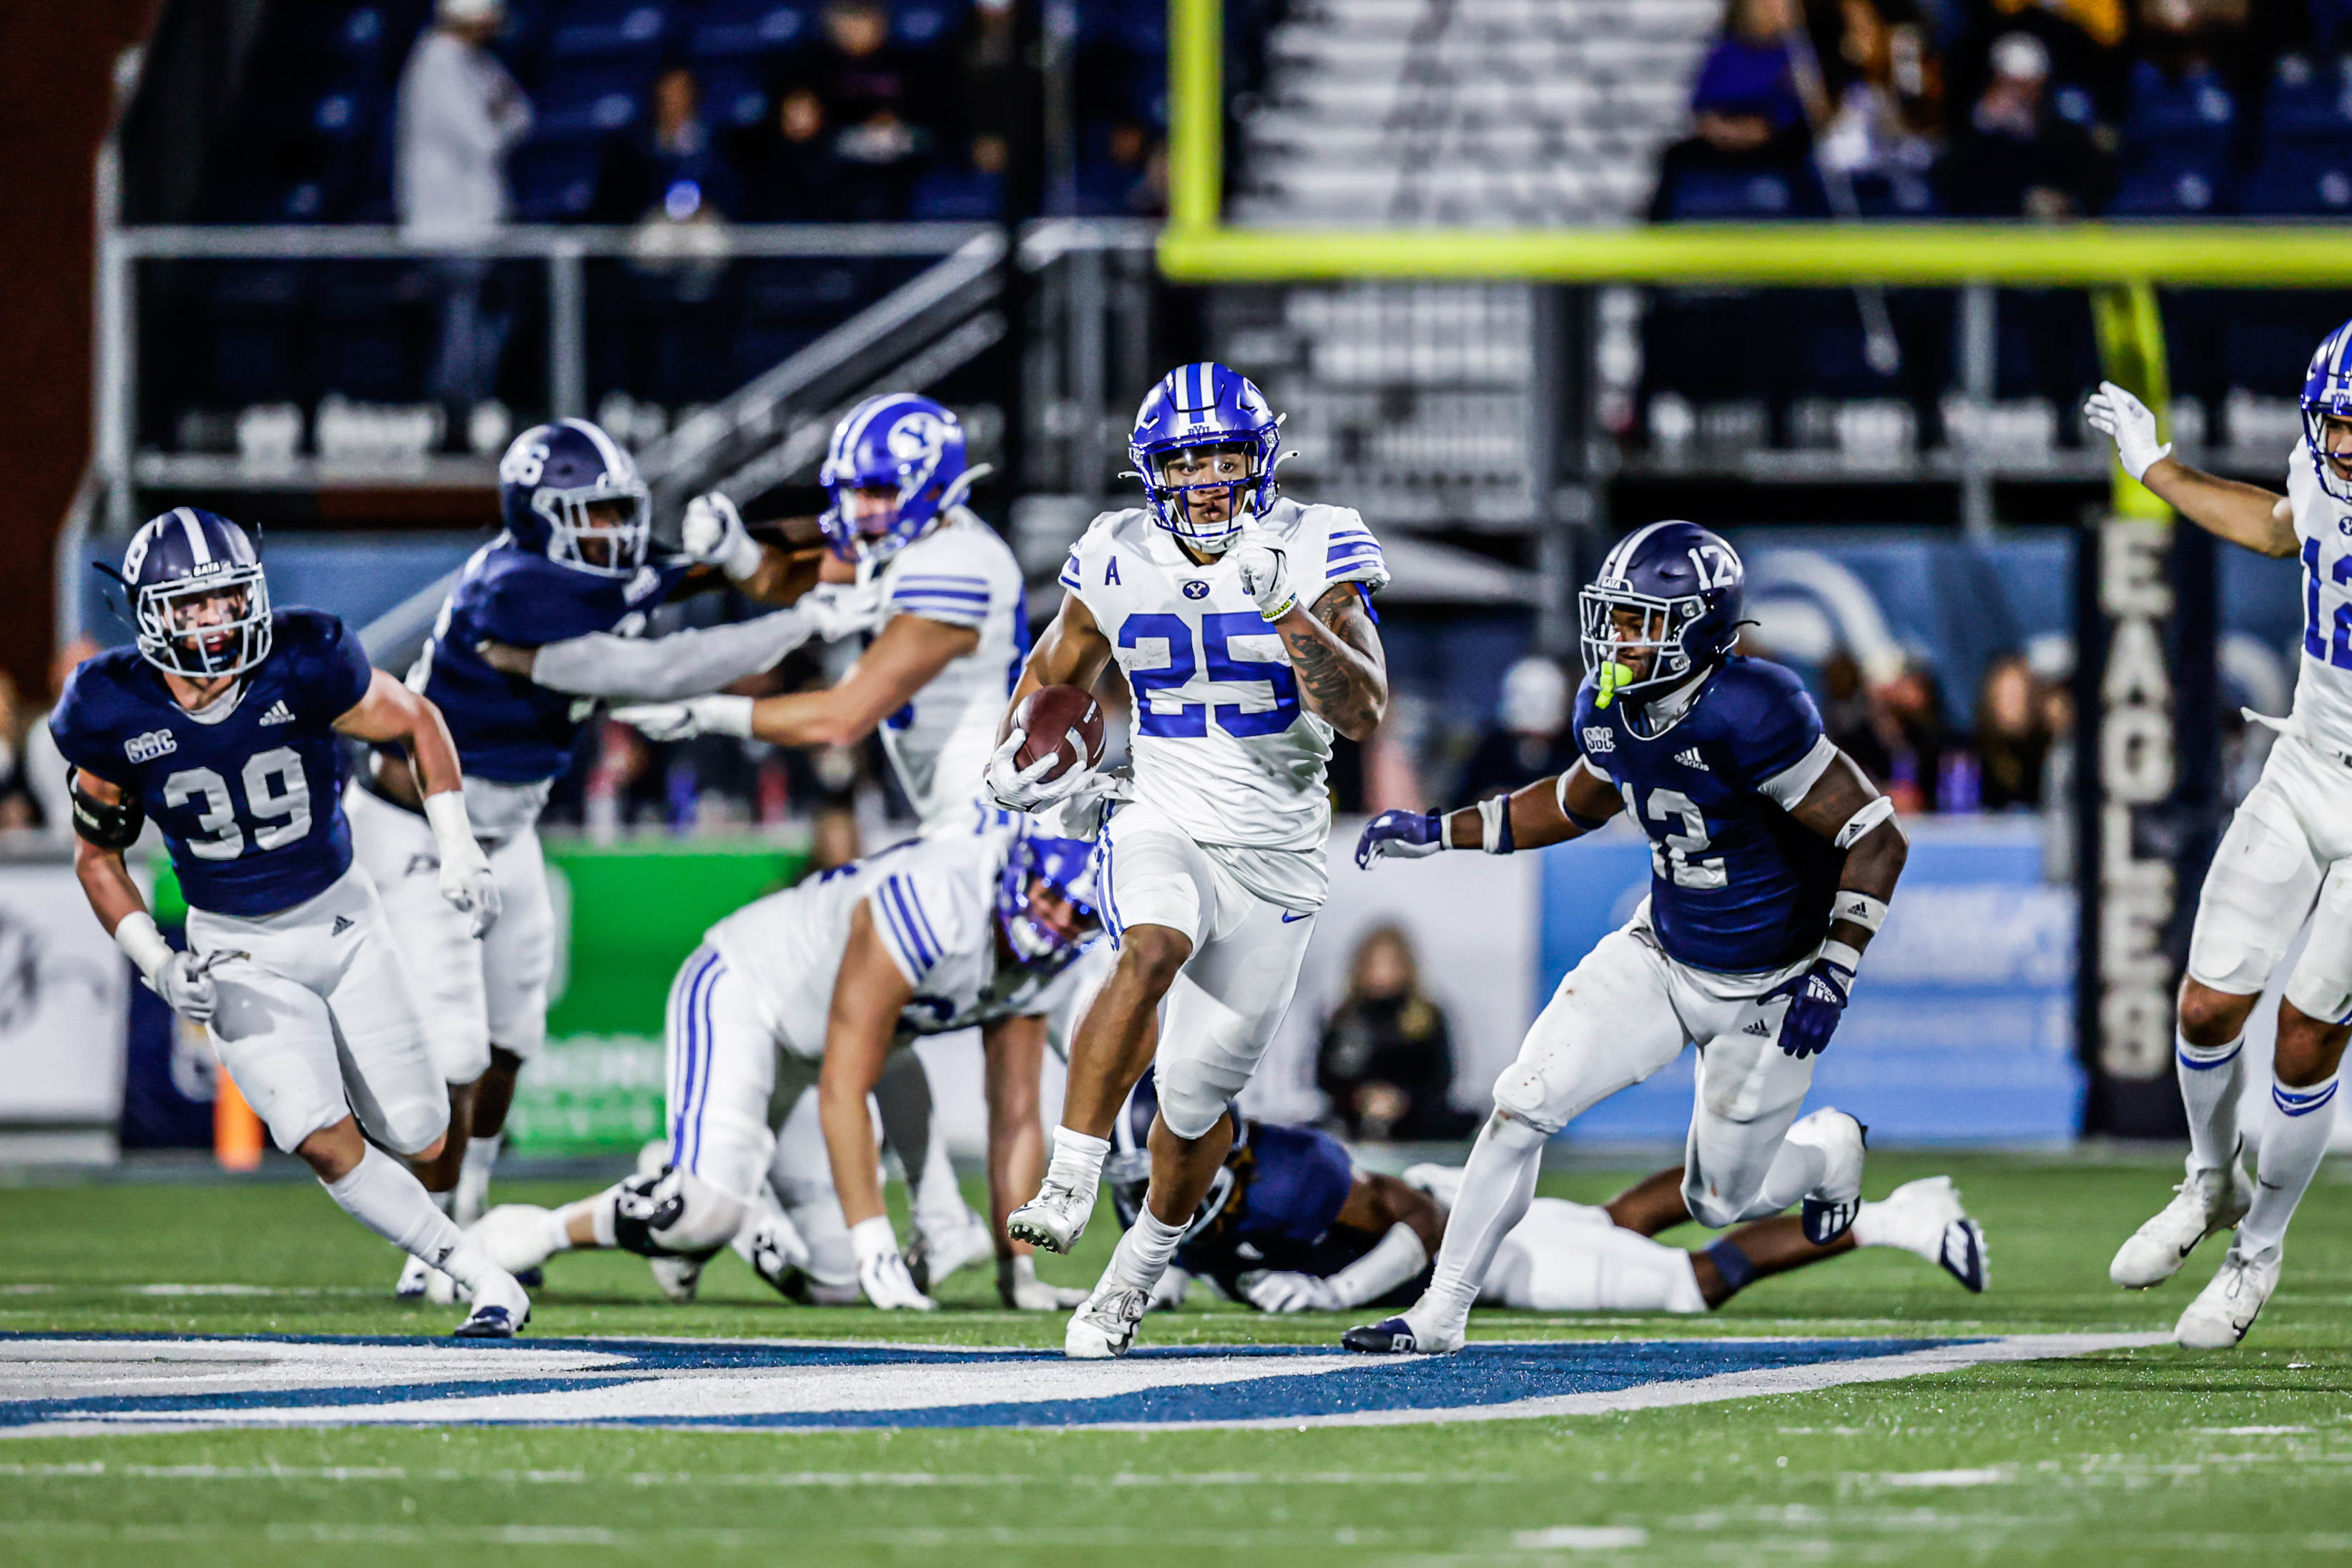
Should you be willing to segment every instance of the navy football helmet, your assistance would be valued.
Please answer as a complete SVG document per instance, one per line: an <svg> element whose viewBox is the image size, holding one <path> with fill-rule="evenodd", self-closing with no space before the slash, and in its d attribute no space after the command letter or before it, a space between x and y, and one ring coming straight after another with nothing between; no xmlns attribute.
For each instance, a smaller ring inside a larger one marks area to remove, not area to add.
<svg viewBox="0 0 2352 1568"><path fill-rule="evenodd" d="M1146 396L1139 411L1129 450L1134 476L1140 478L1155 523L1205 554L1221 554L1253 519L1264 514L1276 497L1281 420L1252 381L1222 364L1202 361L1173 370ZM1194 462L1213 453L1234 453L1244 460L1241 476L1180 482L1170 477L1169 466L1181 457ZM1230 517L1219 523L1200 523L1192 517L1192 494L1223 488L1230 494Z"/></svg>
<svg viewBox="0 0 2352 1568"><path fill-rule="evenodd" d="M878 564L920 536L942 512L962 502L973 483L989 471L988 465L971 465L965 433L957 416L942 403L913 392L896 392L867 399L850 411L836 426L818 477L833 502L820 524L835 555L845 560L870 559ZM861 489L894 490L896 501L856 516L850 492Z"/></svg>
<svg viewBox="0 0 2352 1568"><path fill-rule="evenodd" d="M501 515L506 530L518 545L568 568L604 576L631 578L645 565L651 534L651 497L630 455L597 425L584 419L570 418L534 427L514 438L499 467Z"/></svg>
<svg viewBox="0 0 2352 1568"><path fill-rule="evenodd" d="M1122 1228L1132 1227L1141 1211L1149 1184L1150 1163L1147 1138L1158 1112L1154 1070L1147 1067L1113 1128L1112 1149L1103 1166L1103 1182L1108 1186ZM1233 1126L1232 1152L1215 1173L1212 1184L1184 1231L1180 1245L1194 1239L1219 1217L1232 1198L1235 1184L1232 1157L1246 1146L1248 1124L1236 1108L1229 1104L1227 1113Z"/></svg>
<svg viewBox="0 0 2352 1568"><path fill-rule="evenodd" d="M262 664L272 646L271 612L265 574L252 540L237 523L209 511L182 506L148 520L130 540L119 575L131 601L137 651L151 665L195 681L242 674Z"/></svg>
<svg viewBox="0 0 2352 1568"><path fill-rule="evenodd" d="M2339 500L2352 504L2352 484L2338 477L2326 459L2326 420L2330 417L2352 419L2352 320L2334 329L2320 344L2309 365L2300 401L2305 431L2318 479L2324 492Z"/></svg>
<svg viewBox="0 0 2352 1568"><path fill-rule="evenodd" d="M1605 707L1616 695L1664 690L1718 663L1732 651L1744 615L1744 567L1731 545L1711 531L1687 521L1670 520L1651 524L1619 541L1608 554L1594 582L1580 591L1581 640L1586 662L1600 678L1599 704ZM1616 661L1618 653L1643 650L1654 654L1647 674L1633 679ZM1628 612L1640 618L1634 626L1620 625L1616 616Z"/></svg>
<svg viewBox="0 0 2352 1568"><path fill-rule="evenodd" d="M999 883L996 904L999 924L1014 952L1024 962L1074 958L1101 930L1095 870L1095 845L1091 842L1024 831L1010 850ZM1082 934L1075 940L1067 939L1036 919L1031 911L1031 890L1041 883L1070 904Z"/></svg>

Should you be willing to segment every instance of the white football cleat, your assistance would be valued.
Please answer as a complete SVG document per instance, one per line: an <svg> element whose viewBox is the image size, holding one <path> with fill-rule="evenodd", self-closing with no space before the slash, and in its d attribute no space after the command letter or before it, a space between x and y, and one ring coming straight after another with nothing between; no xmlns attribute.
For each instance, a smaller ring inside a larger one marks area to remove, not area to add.
<svg viewBox="0 0 2352 1568"><path fill-rule="evenodd" d="M493 1262L499 1268L517 1275L542 1265L556 1250L562 1222L559 1212L530 1205L501 1205L491 1209L467 1229L467 1237L480 1243Z"/></svg>
<svg viewBox="0 0 2352 1568"><path fill-rule="evenodd" d="M1375 1324L1352 1327L1343 1333L1341 1343L1344 1349L1363 1354L1436 1355L1457 1352L1466 1344L1466 1322L1439 1322L1436 1313L1427 1310L1426 1298L1403 1312Z"/></svg>
<svg viewBox="0 0 2352 1568"><path fill-rule="evenodd" d="M1863 1205L1887 1243L1904 1249L1939 1265L1972 1293L1982 1293L1989 1281L1989 1252L1981 1226L1967 1214L1950 1177L1939 1175L1902 1185L1883 1199Z"/></svg>
<svg viewBox="0 0 2352 1568"><path fill-rule="evenodd" d="M2233 1228L2251 1207L2254 1188L2236 1153L2226 1166L2205 1169L2189 1167L2172 1201L2143 1225L2123 1244L2110 1264L2110 1281L2126 1289L2146 1289L2168 1281L2205 1238Z"/></svg>
<svg viewBox="0 0 2352 1568"><path fill-rule="evenodd" d="M478 1338L509 1338L521 1332L530 1318L530 1306L528 1294L511 1274L499 1270L481 1281L473 1294L474 1307L468 1317L453 1331L454 1337Z"/></svg>
<svg viewBox="0 0 2352 1568"><path fill-rule="evenodd" d="M1117 1285L1106 1278L1072 1316L1066 1329L1065 1354L1068 1359L1112 1359L1125 1356L1131 1348L1136 1329L1144 1315L1150 1298L1150 1291Z"/></svg>
<svg viewBox="0 0 2352 1568"><path fill-rule="evenodd" d="M652 1278L667 1301L675 1304L689 1304L695 1300L705 1260L678 1257L657 1257L647 1260Z"/></svg>
<svg viewBox="0 0 2352 1568"><path fill-rule="evenodd" d="M2251 1258L2233 1243L2221 1269L2179 1319L2174 1333L2176 1342L2186 1348L2225 1349L2240 1343L2279 1282L2283 1251L2273 1248L2266 1256Z"/></svg>
<svg viewBox="0 0 2352 1568"><path fill-rule="evenodd" d="M919 1227L907 1254L908 1269L918 1288L929 1294L937 1285L964 1267L994 1253L994 1235L989 1222L965 1206L961 1223L939 1236Z"/></svg>
<svg viewBox="0 0 2352 1568"><path fill-rule="evenodd" d="M1096 1193L1090 1189L1082 1193L1048 1178L1042 1186L1037 1195L1015 1209L1006 1221L1007 1237L1056 1253L1066 1254L1082 1235L1095 1206Z"/></svg>
<svg viewBox="0 0 2352 1568"><path fill-rule="evenodd" d="M1789 1143L1821 1149L1826 1156L1827 1169L1822 1180L1802 1200L1801 1214L1804 1234L1815 1246L1825 1246L1846 1232L1859 1210L1865 1157L1867 1128L1851 1114L1826 1106L1796 1121L1786 1136Z"/></svg>

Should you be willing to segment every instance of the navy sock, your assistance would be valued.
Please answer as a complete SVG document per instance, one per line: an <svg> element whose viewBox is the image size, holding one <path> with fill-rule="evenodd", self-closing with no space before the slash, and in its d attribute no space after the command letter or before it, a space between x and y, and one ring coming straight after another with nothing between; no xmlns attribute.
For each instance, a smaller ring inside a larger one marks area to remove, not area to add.
<svg viewBox="0 0 2352 1568"><path fill-rule="evenodd" d="M1715 1265L1729 1293L1736 1294L1757 1278L1757 1268L1752 1260L1732 1239L1725 1239L1707 1248L1704 1253Z"/></svg>

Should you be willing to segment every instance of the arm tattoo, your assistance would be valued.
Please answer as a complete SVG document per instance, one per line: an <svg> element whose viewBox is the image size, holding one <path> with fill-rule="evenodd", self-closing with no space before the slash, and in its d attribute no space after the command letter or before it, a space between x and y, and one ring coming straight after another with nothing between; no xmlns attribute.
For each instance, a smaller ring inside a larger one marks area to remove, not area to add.
<svg viewBox="0 0 2352 1568"><path fill-rule="evenodd" d="M1349 721L1377 722L1386 684L1380 678L1378 637L1362 613L1355 585L1339 583L1325 593L1313 608L1314 616L1347 646L1343 649L1309 632L1286 631L1282 635L1291 664L1317 712L1344 729ZM1350 660L1349 648L1360 657Z"/></svg>

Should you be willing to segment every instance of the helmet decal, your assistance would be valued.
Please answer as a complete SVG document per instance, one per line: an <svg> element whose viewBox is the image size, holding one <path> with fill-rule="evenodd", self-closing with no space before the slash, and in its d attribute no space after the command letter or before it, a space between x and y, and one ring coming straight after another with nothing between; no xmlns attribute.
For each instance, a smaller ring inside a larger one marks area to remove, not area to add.
<svg viewBox="0 0 2352 1568"><path fill-rule="evenodd" d="M990 470L969 463L966 434L957 415L935 400L906 392L873 397L853 408L836 425L818 478L833 502L820 522L834 552L843 559L882 561L924 534L942 513L962 502L971 485ZM895 491L894 500L877 507L872 496L853 497L852 492Z"/></svg>

